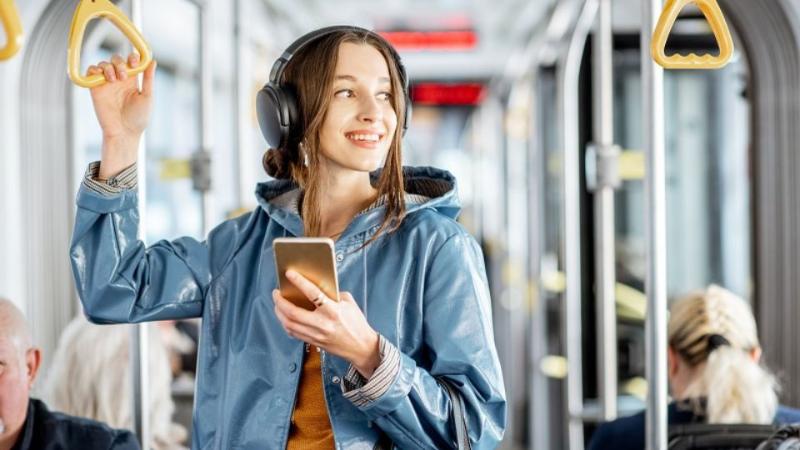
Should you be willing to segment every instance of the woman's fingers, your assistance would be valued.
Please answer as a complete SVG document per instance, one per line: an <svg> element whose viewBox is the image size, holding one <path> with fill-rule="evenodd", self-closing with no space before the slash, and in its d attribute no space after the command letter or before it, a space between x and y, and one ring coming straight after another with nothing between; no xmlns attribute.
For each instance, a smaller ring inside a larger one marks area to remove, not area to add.
<svg viewBox="0 0 800 450"><path fill-rule="evenodd" d="M87 76L95 75L98 74L102 74L102 70L97 66L95 65L91 65L87 70Z"/></svg>
<svg viewBox="0 0 800 450"><path fill-rule="evenodd" d="M111 63L112 63L115 69L115 75L118 80L124 80L128 78L127 74L127 70L126 61L118 54L114 54L111 59Z"/></svg>
<svg viewBox="0 0 800 450"><path fill-rule="evenodd" d="M289 269L286 273L287 278L310 300L313 301L323 294L320 288L297 272Z"/></svg>
<svg viewBox="0 0 800 450"><path fill-rule="evenodd" d="M307 342L311 339L315 343L322 343L325 339L319 327L318 318L314 316L312 312L303 309L296 306L281 296L279 290L273 290L273 297L275 304L275 311L276 315L287 332L291 335Z"/></svg>
<svg viewBox="0 0 800 450"><path fill-rule="evenodd" d="M281 295L279 290L273 290L273 299L277 308L279 308L284 316L291 321L312 324L316 324L319 319L315 316L313 311L306 310L295 305L286 299Z"/></svg>
<svg viewBox="0 0 800 450"><path fill-rule="evenodd" d="M128 66L132 68L134 68L138 66L140 58L138 53L134 52L132 52L128 57Z"/></svg>
<svg viewBox="0 0 800 450"><path fill-rule="evenodd" d="M128 70L135 68L140 64L140 56L135 52L130 54L126 60L117 54L113 55L110 62L106 61L102 61L95 65L91 65L87 70L87 75L95 75L102 74L109 82L129 80ZM153 80L156 66L156 62L152 61L145 71L142 89L142 93L147 96L152 95L153 87Z"/></svg>
<svg viewBox="0 0 800 450"><path fill-rule="evenodd" d="M146 97L150 97L153 92L154 76L157 64L157 63L154 59L147 68L144 73L143 81L142 86L142 94ZM137 62L138 65L138 59Z"/></svg>
<svg viewBox="0 0 800 450"><path fill-rule="evenodd" d="M108 62L103 61L98 64L98 66L101 70L107 81L111 82L116 81L115 71L112 64Z"/></svg>

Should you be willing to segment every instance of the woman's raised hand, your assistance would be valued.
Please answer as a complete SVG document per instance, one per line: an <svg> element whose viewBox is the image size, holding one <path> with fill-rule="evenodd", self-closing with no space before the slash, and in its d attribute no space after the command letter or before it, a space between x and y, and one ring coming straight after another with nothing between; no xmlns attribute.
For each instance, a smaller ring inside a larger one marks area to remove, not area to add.
<svg viewBox="0 0 800 450"><path fill-rule="evenodd" d="M135 67L139 62L139 54L131 53L126 61L119 55L114 55L109 62L103 61L88 68L87 75L103 75L107 82L90 90L94 109L103 133L103 145L100 178L109 178L136 162L139 141L148 123L152 107L153 85L156 64L154 60L145 71L141 91L138 86L137 77L127 75L126 69Z"/></svg>

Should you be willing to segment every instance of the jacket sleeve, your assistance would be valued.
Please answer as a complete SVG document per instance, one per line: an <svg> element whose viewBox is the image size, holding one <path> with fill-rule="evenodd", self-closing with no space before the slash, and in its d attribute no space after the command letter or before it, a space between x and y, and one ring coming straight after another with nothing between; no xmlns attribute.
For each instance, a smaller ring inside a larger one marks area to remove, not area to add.
<svg viewBox="0 0 800 450"><path fill-rule="evenodd" d="M609 426L605 424L598 427L593 434L590 441L588 446L588 450L595 450L614 449L612 442Z"/></svg>
<svg viewBox="0 0 800 450"><path fill-rule="evenodd" d="M109 448L109 450L142 450L135 435L129 431L125 430L117 433L114 439Z"/></svg>
<svg viewBox="0 0 800 450"><path fill-rule="evenodd" d="M190 238L181 238L171 242L161 241L148 248L137 238L139 219L136 190L130 189L117 193L99 193L83 183L77 197L77 209L70 254L74 278L87 318L96 323L124 323L197 317L201 315L204 295L210 282L209 250L206 244Z"/></svg>
<svg viewBox="0 0 800 450"><path fill-rule="evenodd" d="M430 370L421 367L409 356L400 352L400 369L387 390L378 398L363 405L355 404L401 448L445 449L456 448L455 425L449 396L438 380L444 378L458 391L463 399L469 438L474 450L494 449L502 439L506 424L506 400L502 376L493 336L490 299L481 251L473 238L464 232L449 238L430 261L424 286L423 328L430 361Z"/></svg>

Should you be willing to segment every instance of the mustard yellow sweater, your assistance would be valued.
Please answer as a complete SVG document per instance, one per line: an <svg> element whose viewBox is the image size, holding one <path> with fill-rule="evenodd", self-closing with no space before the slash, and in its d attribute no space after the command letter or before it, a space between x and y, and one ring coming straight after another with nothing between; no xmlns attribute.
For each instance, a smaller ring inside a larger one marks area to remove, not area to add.
<svg viewBox="0 0 800 450"><path fill-rule="evenodd" d="M297 399L293 413L287 446L287 450L327 450L336 448L332 429L328 415L323 389L321 367L321 354L315 347L311 346L305 357L297 395Z"/></svg>

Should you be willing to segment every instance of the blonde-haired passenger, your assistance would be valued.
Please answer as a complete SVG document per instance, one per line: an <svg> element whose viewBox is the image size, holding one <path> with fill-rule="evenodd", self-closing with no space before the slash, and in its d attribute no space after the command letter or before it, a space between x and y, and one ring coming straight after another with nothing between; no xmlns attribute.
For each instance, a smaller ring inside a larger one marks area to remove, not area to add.
<svg viewBox="0 0 800 450"><path fill-rule="evenodd" d="M747 302L733 293L713 284L704 291L696 291L676 301L671 307L668 325L668 374L673 401L668 410L669 424L702 423L723 423L778 424L800 422L800 411L778 405L777 395L778 385L774 376L760 364L761 351L754 317ZM589 450L620 449L644 449L645 417L643 412L632 416L619 419L601 426L595 433L589 446Z"/></svg>
<svg viewBox="0 0 800 450"><path fill-rule="evenodd" d="M102 326L91 324L82 316L76 316L63 331L53 361L46 388L49 402L55 409L73 415L89 418L107 423L113 427L133 428L131 392L132 385L129 354L130 338L130 327L125 325L112 325ZM186 440L187 432L183 427L172 422L174 407L170 390L172 379L167 352L155 329L149 335L149 424L153 439L147 447L157 450L174 450L186 448L180 444Z"/></svg>

